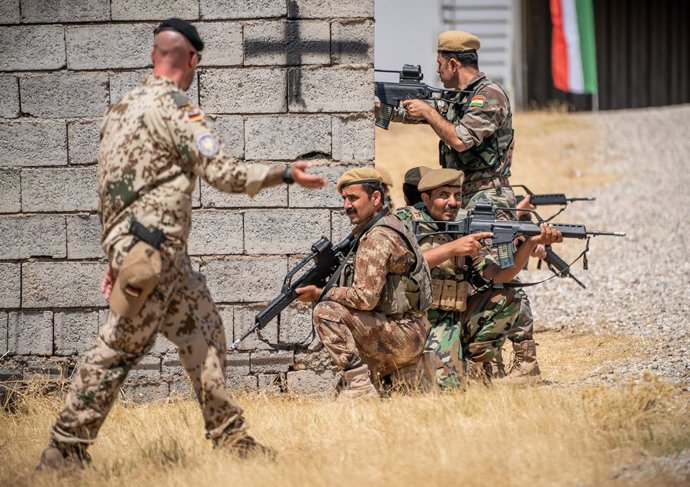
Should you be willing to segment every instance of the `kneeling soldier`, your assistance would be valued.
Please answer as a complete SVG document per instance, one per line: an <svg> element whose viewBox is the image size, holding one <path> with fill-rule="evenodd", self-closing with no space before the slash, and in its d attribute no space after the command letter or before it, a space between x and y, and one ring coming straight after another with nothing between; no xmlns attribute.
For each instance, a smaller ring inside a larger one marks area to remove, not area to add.
<svg viewBox="0 0 690 487"><path fill-rule="evenodd" d="M465 375L475 379L486 380L484 365L496 355L519 310L519 303L510 289L491 289L474 293L467 279L471 272L476 272L497 284L509 282L519 272L532 249L539 243L549 243L562 240L560 233L551 226L543 225L541 235L529 238L514 254L515 266L501 271L491 254L481 241L492 236L491 232L482 232L457 238L453 235L436 233L420 240L425 259L431 269L433 297L428 315L432 328L426 347L434 353L439 383L442 387L458 386ZM451 169L441 169L427 172L421 179L418 186L425 207L414 206L399 209L396 213L403 221L423 221L417 228L417 233L431 233L443 231L434 221L455 221L462 201L462 172Z"/></svg>
<svg viewBox="0 0 690 487"><path fill-rule="evenodd" d="M343 173L336 187L343 197L343 207L354 227L353 234L359 238L354 248L332 280L337 279L339 286L324 290L313 285L297 289L302 302L320 301L314 308L313 318L318 334L335 364L344 371L343 384L338 400L346 400L378 396L377 388L388 375L396 386L425 389L432 385L431 377L424 370L422 356L430 326L425 316L431 297L429 270L413 235L400 219L390 214L385 207L381 177L374 169L362 168Z"/></svg>

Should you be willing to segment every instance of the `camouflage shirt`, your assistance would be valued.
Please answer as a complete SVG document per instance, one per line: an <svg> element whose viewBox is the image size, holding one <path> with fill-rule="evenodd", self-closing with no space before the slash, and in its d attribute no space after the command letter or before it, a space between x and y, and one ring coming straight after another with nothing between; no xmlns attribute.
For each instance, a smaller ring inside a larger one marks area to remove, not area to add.
<svg viewBox="0 0 690 487"><path fill-rule="evenodd" d="M258 165L246 166L237 164L233 158L224 152L223 145L208 119L173 82L165 78L149 75L140 86L129 92L109 108L102 122L98 170L99 209L102 227L101 245L110 259L113 245L121 235L128 233L130 217L134 217L146 226L158 228L165 233L167 243L184 249L190 232L191 224L192 195L199 177L217 189L227 192L245 192L253 196L260 190L269 168Z"/></svg>
<svg viewBox="0 0 690 487"><path fill-rule="evenodd" d="M376 226L367 232L360 240L355 261L354 273L352 285L345 287L335 287L329 290L324 298L351 308L368 311L374 309L378 305L388 274L396 274L401 275L409 273L415 265L415 255L408 247L401 236L394 230L385 226Z"/></svg>

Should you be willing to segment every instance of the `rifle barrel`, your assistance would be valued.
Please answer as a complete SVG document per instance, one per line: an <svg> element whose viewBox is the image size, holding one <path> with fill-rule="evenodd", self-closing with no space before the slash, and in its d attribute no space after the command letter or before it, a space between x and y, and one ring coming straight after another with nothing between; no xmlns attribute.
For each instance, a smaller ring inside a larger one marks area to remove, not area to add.
<svg viewBox="0 0 690 487"><path fill-rule="evenodd" d="M620 237L624 237L626 236L626 232L617 232L595 231L588 231L587 233L593 236L607 236Z"/></svg>
<svg viewBox="0 0 690 487"><path fill-rule="evenodd" d="M596 197L588 196L590 197L574 197L566 198L568 202L569 201L571 202L576 201L595 201L596 199Z"/></svg>

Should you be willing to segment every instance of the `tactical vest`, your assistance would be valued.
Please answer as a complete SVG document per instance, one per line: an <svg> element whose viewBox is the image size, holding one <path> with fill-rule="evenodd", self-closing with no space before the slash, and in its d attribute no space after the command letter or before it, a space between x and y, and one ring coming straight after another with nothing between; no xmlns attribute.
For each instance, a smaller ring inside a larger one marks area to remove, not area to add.
<svg viewBox="0 0 690 487"><path fill-rule="evenodd" d="M489 137L485 138L482 143L461 152L454 149L442 140L439 141L439 162L442 167L447 168L459 169L466 173L479 171L498 170L508 155L508 150L513 140L514 130L510 127L501 127ZM471 92L465 96L461 95L458 101L450 103L444 115L445 119L457 125L465 114L474 95L484 87L493 82L485 78L481 78L469 91ZM509 176L509 174L495 174L499 176Z"/></svg>
<svg viewBox="0 0 690 487"><path fill-rule="evenodd" d="M468 270L465 257L455 256L443 262L431 270L432 302L430 309L435 310L462 312L466 310L468 293L471 288L465 277ZM437 234L424 237L418 242L423 252L430 249L452 241L452 237L446 234ZM409 209L411 219L418 221L431 221L430 215L425 211L413 207ZM430 233L439 231L432 222L418 224L417 233Z"/></svg>
<svg viewBox="0 0 690 487"><path fill-rule="evenodd" d="M380 296L379 301L374 310L375 311L394 318L402 316L405 312L411 312L422 315L429 308L431 301L430 271L413 234L400 219L392 215L387 215L382 218L370 228L362 238L378 226L384 226L392 229L402 237L408 247L415 255L415 267L408 275L387 274L385 284ZM356 250L350 256L342 271L339 281L339 286L348 287L352 285L354 278L354 272L356 260Z"/></svg>

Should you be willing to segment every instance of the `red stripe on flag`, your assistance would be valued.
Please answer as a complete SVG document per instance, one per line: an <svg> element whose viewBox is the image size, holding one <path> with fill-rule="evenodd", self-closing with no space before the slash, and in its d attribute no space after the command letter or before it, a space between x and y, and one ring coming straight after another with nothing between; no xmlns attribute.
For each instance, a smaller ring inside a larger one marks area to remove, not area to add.
<svg viewBox="0 0 690 487"><path fill-rule="evenodd" d="M568 71L569 73L567 46L563 24L563 16L561 0L550 0L552 27L552 50L551 54L552 68L552 75L555 87L562 91L569 91L569 80Z"/></svg>

